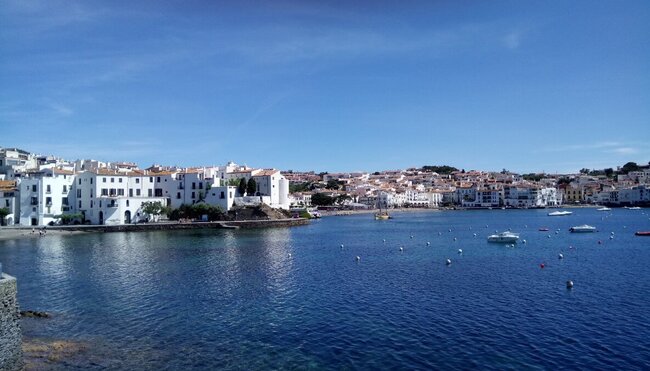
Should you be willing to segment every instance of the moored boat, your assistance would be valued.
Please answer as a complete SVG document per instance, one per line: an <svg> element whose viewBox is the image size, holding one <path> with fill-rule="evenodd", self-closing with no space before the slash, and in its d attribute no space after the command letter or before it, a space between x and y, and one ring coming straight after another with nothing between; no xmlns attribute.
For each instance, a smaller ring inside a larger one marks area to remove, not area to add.
<svg viewBox="0 0 650 371"><path fill-rule="evenodd" d="M539 231L549 231L549 228L546 227L542 227L537 230Z"/></svg>
<svg viewBox="0 0 650 371"><path fill-rule="evenodd" d="M389 214L386 212L379 212L375 214L375 220L387 220L391 218Z"/></svg>
<svg viewBox="0 0 650 371"><path fill-rule="evenodd" d="M549 216L563 216L570 215L573 213L569 211L555 211L547 214Z"/></svg>
<svg viewBox="0 0 650 371"><path fill-rule="evenodd" d="M596 228L585 224L586 225L583 225L572 227L568 230L571 232L576 233L584 233L595 232L596 230Z"/></svg>
<svg viewBox="0 0 650 371"><path fill-rule="evenodd" d="M638 231L634 234L637 236L645 236L650 237L650 231Z"/></svg>
<svg viewBox="0 0 650 371"><path fill-rule="evenodd" d="M595 210L599 211L610 211L613 209L606 207L602 207Z"/></svg>
<svg viewBox="0 0 650 371"><path fill-rule="evenodd" d="M512 243L517 242L518 238L519 240L519 236L517 233L513 233L508 231L504 232L503 232L496 234L491 235L487 237L488 242L507 243Z"/></svg>

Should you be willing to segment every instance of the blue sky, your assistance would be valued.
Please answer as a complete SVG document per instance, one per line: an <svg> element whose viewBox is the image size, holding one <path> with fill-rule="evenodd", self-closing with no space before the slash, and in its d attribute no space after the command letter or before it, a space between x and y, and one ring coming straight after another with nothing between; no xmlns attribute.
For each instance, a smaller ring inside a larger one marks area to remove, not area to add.
<svg viewBox="0 0 650 371"><path fill-rule="evenodd" d="M113 161L134 161L145 167L155 163L186 166L220 164L230 160L255 166L300 170L333 171L375 170L446 164L468 169L562 172L650 161L650 1L439 1L407 2L245 1L6 1L0 3L0 146L16 146L42 154Z"/></svg>

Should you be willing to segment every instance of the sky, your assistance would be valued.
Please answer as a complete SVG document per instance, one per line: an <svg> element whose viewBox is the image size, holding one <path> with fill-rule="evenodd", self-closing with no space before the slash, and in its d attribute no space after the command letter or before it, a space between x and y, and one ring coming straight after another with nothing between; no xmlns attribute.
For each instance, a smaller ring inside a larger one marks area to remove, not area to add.
<svg viewBox="0 0 650 371"><path fill-rule="evenodd" d="M508 170L520 172L573 172L583 168L615 167L631 160L644 165L650 161L650 1L245 1L114 1L2 0L0 10L0 145L71 159L90 158L106 161L133 161L146 168L152 164L187 166L216 165L231 161L256 167L324 171L371 171L446 164L465 169Z"/></svg>

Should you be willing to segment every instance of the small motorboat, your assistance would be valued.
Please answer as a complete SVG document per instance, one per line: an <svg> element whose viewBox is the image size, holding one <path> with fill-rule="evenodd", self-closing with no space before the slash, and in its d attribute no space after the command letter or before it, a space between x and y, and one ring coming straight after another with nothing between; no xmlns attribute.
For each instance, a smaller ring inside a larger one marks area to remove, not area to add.
<svg viewBox="0 0 650 371"><path fill-rule="evenodd" d="M606 207L602 207L595 210L599 211L610 211L613 209Z"/></svg>
<svg viewBox="0 0 650 371"><path fill-rule="evenodd" d="M542 227L537 230L539 231L549 231L549 228L546 227Z"/></svg>
<svg viewBox="0 0 650 371"><path fill-rule="evenodd" d="M641 207L629 207L626 209L631 210L641 210Z"/></svg>
<svg viewBox="0 0 650 371"><path fill-rule="evenodd" d="M565 216L570 215L573 213L569 211L555 211L547 214L549 216Z"/></svg>
<svg viewBox="0 0 650 371"><path fill-rule="evenodd" d="M596 227L591 226L584 224L586 225L583 225L572 227L568 230L571 232L576 233L583 233L596 232Z"/></svg>
<svg viewBox="0 0 650 371"><path fill-rule="evenodd" d="M650 231L638 231L634 234L637 236L645 236L650 237Z"/></svg>
<svg viewBox="0 0 650 371"><path fill-rule="evenodd" d="M487 238L488 242L505 243L515 243L519 239L519 235L517 233L513 233L508 231L504 232L503 232L491 235Z"/></svg>

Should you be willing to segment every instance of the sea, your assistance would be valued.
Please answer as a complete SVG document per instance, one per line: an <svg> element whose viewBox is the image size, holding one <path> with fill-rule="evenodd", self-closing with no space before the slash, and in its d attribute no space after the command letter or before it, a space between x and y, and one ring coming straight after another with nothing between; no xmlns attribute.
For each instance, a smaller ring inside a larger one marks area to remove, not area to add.
<svg viewBox="0 0 650 371"><path fill-rule="evenodd" d="M83 343L80 350L42 359L39 367L51 369L200 370L419 370L444 369L519 370L523 369L650 370L650 238L633 235L638 230L650 231L650 210L616 209L606 212L577 207L570 216L550 217L547 210L505 210L394 212L392 220L375 221L371 214L325 217L302 227L247 230L217 230L96 233L0 241L0 259L6 272L18 278L18 300L22 310L47 311L52 318L22 320L24 341ZM487 235L508 230L521 234L515 245L487 243ZM570 227L585 224L597 227L596 233L569 233Z"/></svg>

